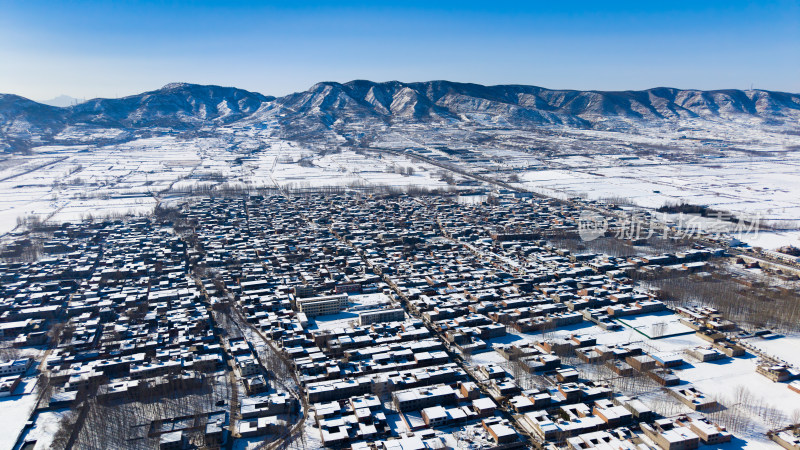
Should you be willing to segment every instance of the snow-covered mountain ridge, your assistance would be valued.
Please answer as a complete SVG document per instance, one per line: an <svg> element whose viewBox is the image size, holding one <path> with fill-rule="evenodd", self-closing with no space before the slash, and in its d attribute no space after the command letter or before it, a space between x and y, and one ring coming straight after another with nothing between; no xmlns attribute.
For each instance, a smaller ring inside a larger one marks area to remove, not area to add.
<svg viewBox="0 0 800 450"><path fill-rule="evenodd" d="M657 88L640 91L598 91L552 90L534 86L514 85L486 86L445 81L411 83L356 80L346 83L325 82L316 84L306 91L277 98L231 87L173 83L157 90L118 99L96 99L64 108L48 106L12 94L0 94L0 149L13 151L53 142L60 132L70 127L132 131L170 130L176 132L213 129L225 125L257 126L276 121L281 136L310 138L331 133L350 136L365 136L396 125L440 127L478 126L515 129L533 129L543 127L590 129L630 132L645 128L689 120L698 123L741 122L745 127L753 124L784 128L790 132L800 132L800 94L758 90L718 90L710 91Z"/></svg>

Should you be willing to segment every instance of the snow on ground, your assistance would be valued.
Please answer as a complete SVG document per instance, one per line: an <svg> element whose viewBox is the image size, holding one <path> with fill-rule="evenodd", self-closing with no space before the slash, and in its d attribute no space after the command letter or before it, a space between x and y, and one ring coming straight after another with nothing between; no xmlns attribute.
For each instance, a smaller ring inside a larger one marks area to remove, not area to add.
<svg viewBox="0 0 800 450"><path fill-rule="evenodd" d="M653 338L659 338L667 336L683 334L694 333L694 330L679 322L680 317L670 311L666 311L653 314L638 315L623 317L616 321L647 336Z"/></svg>
<svg viewBox="0 0 800 450"><path fill-rule="evenodd" d="M800 155L788 153L783 155L746 158L731 155L705 162L683 162L640 160L632 162L622 161L608 165L608 155L580 156L553 159L550 165L557 163L565 168L529 171L520 174L521 186L546 194L560 194L565 197L585 195L592 199L625 198L642 207L656 208L667 203L685 202L704 205L741 216L755 216L763 222L782 228L800 229ZM756 244L770 248L797 242L798 232L779 232L770 234L747 236Z"/></svg>
<svg viewBox="0 0 800 450"><path fill-rule="evenodd" d="M446 182L440 180L439 169L431 165L402 157L392 155L362 154L351 151L343 151L322 156L315 156L310 153L301 153L296 156L274 155L269 176L278 184L287 188L306 188L326 186L377 185L395 187L414 186L424 186L428 188L447 187Z"/></svg>
<svg viewBox="0 0 800 450"><path fill-rule="evenodd" d="M543 194L562 198L584 194L592 198L627 197L640 206L654 208L667 202L688 201L738 213L752 213L785 229L800 230L799 155L786 149L797 143L797 137L785 134L780 129L729 120L712 123L683 119L677 124L648 128L646 133L633 134L595 130L559 129L544 133L533 130L493 129L493 145L464 142L462 129L392 125L376 139L375 148L385 147L406 153L410 147L419 155L462 166L473 172L507 180L512 174L520 178L518 185ZM340 135L326 147L276 138L274 117L264 122L219 128L211 137L185 137L167 134L140 139L120 130L108 131L71 127L63 131L64 142L80 142L99 133L106 138L129 137L130 141L102 146L88 145L53 145L34 148L31 155L16 155L0 161L0 234L13 230L19 219L32 216L55 221L75 220L79 217L144 213L165 197L197 190L234 186L250 188L302 188L379 185L397 188L411 187L450 188L443 178L443 169L403 154L347 149ZM753 245L771 248L797 240L800 231L752 236ZM664 151L642 151L638 146L654 146ZM541 152L539 147L557 150Z"/></svg>
<svg viewBox="0 0 800 450"><path fill-rule="evenodd" d="M748 344L760 350L769 355L780 359L800 369L800 334L793 334L791 335L781 336L769 339L764 339L756 337L745 340ZM800 401L800 393L797 401ZM800 403L797 405L800 409Z"/></svg>
<svg viewBox="0 0 800 450"><path fill-rule="evenodd" d="M402 435L405 433L410 431L400 415L401 414L387 414L386 416L388 425L390 426L393 435Z"/></svg>
<svg viewBox="0 0 800 450"><path fill-rule="evenodd" d="M347 312L341 312L341 313L330 315L326 315L313 317L313 324L309 328L310 331L317 330L330 330L338 328L348 328L352 325L357 325L359 320L357 313Z"/></svg>
<svg viewBox="0 0 800 450"><path fill-rule="evenodd" d="M303 425L303 442L302 448L315 449L323 448L322 438L319 429L316 428L316 421L313 413L311 413L304 422ZM298 445L298 449L302 446Z"/></svg>
<svg viewBox="0 0 800 450"><path fill-rule="evenodd" d="M488 351L486 352L482 352L471 355L470 363L475 366L482 365L494 364L498 364L505 365L508 361L504 358L496 351ZM496 343L495 340L492 340L493 343Z"/></svg>
<svg viewBox="0 0 800 450"><path fill-rule="evenodd" d="M751 395L750 405L739 405L748 412L748 419L753 425L753 429L746 436L737 436L754 445L767 441L764 435L769 429L786 425L790 420L791 414L800 404L800 395L789 390L786 383L775 383L755 372L756 357L732 358L720 361L693 364L675 371L679 377L694 386L709 397L715 399L727 408L737 407L737 395L743 389ZM774 422L761 416L771 410L776 412Z"/></svg>
<svg viewBox="0 0 800 450"><path fill-rule="evenodd" d="M740 239L752 247L760 247L765 249L772 250L788 245L792 245L796 247L800 247L800 231L783 231L779 232L765 231L759 231L756 233L748 233Z"/></svg>
<svg viewBox="0 0 800 450"><path fill-rule="evenodd" d="M390 297L383 293L371 293L369 294L362 294L350 295L348 298L349 305L347 309L348 311L353 312L375 309L379 307L388 306L393 302Z"/></svg>
<svg viewBox="0 0 800 450"><path fill-rule="evenodd" d="M21 219L33 218L58 222L73 221L90 216L98 217L145 213L151 211L161 198L234 185L243 188L312 188L336 186L368 186L444 188L449 186L441 180L442 169L404 156L347 150L323 154L295 143L248 132L233 133L229 136L183 139L169 135L137 139L123 143L97 147L82 146L45 146L34 149L32 155L19 155L0 161L0 235L13 230Z"/></svg>
<svg viewBox="0 0 800 450"><path fill-rule="evenodd" d="M29 419L31 413L36 403L36 395L31 393L35 386L36 380L36 376L25 378L12 396L0 397L0 424L2 424L2 433L0 433L0 448L4 448L9 449L13 448L15 441Z"/></svg>
<svg viewBox="0 0 800 450"><path fill-rule="evenodd" d="M68 407L56 410L43 412L39 413L35 420L34 426L30 429L24 437L24 441L37 441L33 450L46 450L51 448L51 444L55 434L59 428L59 420L71 411Z"/></svg>
<svg viewBox="0 0 800 450"><path fill-rule="evenodd" d="M787 424L794 410L800 409L800 395L789 390L787 383L775 383L755 372L759 358L748 352L747 356L703 363L695 361L685 354L685 350L699 346L707 346L708 342L699 338L688 328L677 322L678 317L670 311L624 317L625 322L637 328L651 331L661 323L667 324L660 330L680 333L656 339L651 339L628 327L615 331L608 331L586 322L565 327L545 333L510 333L506 336L488 341L493 345L518 341L537 341L579 334L595 337L598 344L607 345L635 343L651 354L683 356L686 363L674 371L684 385L691 384L710 397L716 399L728 409L741 407L752 425L750 431L741 435L732 443L718 448L743 448L748 449L777 448L763 436L767 430ZM769 339L751 338L746 341L768 353L793 364L800 364L800 334ZM494 363L508 368L508 362L495 351L472 355L471 365L482 365ZM747 405L737 405L743 389L750 393L751 397ZM665 394L660 391L647 394L654 400Z"/></svg>

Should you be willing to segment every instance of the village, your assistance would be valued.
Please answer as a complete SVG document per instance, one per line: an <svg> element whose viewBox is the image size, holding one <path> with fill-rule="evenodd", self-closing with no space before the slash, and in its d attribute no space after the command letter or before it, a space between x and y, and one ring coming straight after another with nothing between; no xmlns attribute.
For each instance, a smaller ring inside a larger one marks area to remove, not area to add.
<svg viewBox="0 0 800 450"><path fill-rule="evenodd" d="M444 195L349 192L287 195L280 192L198 197L147 216L46 225L1 249L0 330L5 346L0 364L0 416L17 429L3 440L3 448L133 448L140 449L251 448L342 448L379 450L555 448L588 449L800 448L800 361L796 361L799 336L742 326L712 306L674 301L647 281L659 276L706 280L714 278L714 261L736 260L724 244L684 242L668 252L647 249L639 255L617 256L589 250L576 251L557 244L577 232L584 206L501 189L470 203ZM624 224L610 215L608 234ZM35 252L35 261L21 257Z"/></svg>

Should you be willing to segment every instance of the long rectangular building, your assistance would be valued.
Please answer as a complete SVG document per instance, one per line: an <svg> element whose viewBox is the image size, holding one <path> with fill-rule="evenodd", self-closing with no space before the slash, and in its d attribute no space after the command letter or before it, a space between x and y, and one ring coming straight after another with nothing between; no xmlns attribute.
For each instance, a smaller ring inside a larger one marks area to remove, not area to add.
<svg viewBox="0 0 800 450"><path fill-rule="evenodd" d="M348 303L348 297L345 293L336 295L297 299L296 304L298 311L303 313L310 317L324 315L337 314L346 308Z"/></svg>
<svg viewBox="0 0 800 450"><path fill-rule="evenodd" d="M396 308L392 309L383 309L366 311L359 313L359 320L361 327L375 323L401 321L405 319L405 311L401 308Z"/></svg>

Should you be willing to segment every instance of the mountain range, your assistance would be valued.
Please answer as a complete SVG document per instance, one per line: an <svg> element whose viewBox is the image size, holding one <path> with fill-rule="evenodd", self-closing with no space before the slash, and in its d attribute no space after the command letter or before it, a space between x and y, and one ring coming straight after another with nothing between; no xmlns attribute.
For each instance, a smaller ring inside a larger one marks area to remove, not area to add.
<svg viewBox="0 0 800 450"><path fill-rule="evenodd" d="M396 125L455 126L466 124L505 128L568 127L622 131L683 121L735 121L800 130L800 94L758 90L686 90L671 88L656 88L639 91L597 91L555 90L523 85L486 86L475 84L438 81L411 83L356 80L347 83L321 82L304 91L277 98L231 87L174 83L157 90L117 99L95 99L67 107L48 106L13 94L0 94L0 144L12 151L53 142L67 128L189 131L228 125L255 126L269 122L276 123L281 133L288 137L330 132L345 133L355 130L377 130Z"/></svg>

